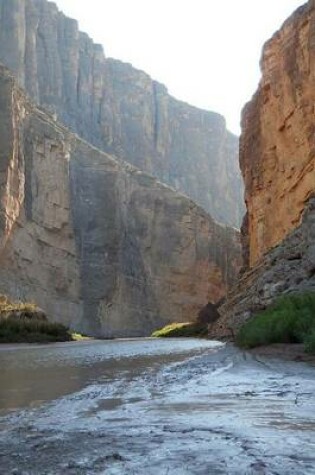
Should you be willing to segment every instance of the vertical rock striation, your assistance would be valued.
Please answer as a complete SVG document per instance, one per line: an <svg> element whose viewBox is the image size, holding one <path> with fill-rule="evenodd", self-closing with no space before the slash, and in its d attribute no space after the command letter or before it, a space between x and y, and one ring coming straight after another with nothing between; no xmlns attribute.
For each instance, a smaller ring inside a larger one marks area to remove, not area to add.
<svg viewBox="0 0 315 475"><path fill-rule="evenodd" d="M17 76L19 83L36 102L57 115L58 119L84 139L100 149L136 166L186 194L213 216L218 221L238 227L243 215L243 188L237 161L238 151L238 139L226 130L225 120L219 115L194 108L171 97L164 86L151 79L147 74L119 61L105 58L102 47L96 44L85 34L79 31L77 22L64 16L53 3L45 0L0 0L0 60Z"/></svg>
<svg viewBox="0 0 315 475"><path fill-rule="evenodd" d="M269 249L281 242L288 234L300 224L303 211L306 203L315 189L315 114L314 110L315 94L315 5L313 0L297 10L265 46L261 62L262 78L257 92L250 103L244 109L242 121L242 133L240 145L240 162L245 184L245 195L247 207L247 216L244 228L244 240L246 247L247 264L252 268Z"/></svg>
<svg viewBox="0 0 315 475"><path fill-rule="evenodd" d="M311 0L296 11L265 46L261 62L262 77L258 90L251 101L244 109L242 121L242 134L240 144L240 162L245 184L247 212L242 228L243 250L247 271L229 294L227 301L220 309L222 317L211 330L213 336L230 336L254 313L269 306L280 294L315 290L315 108L315 1Z"/></svg>
<svg viewBox="0 0 315 475"><path fill-rule="evenodd" d="M88 334L105 337L149 335L154 329L173 321L192 321L207 302L220 299L237 274L240 264L239 233L233 229L217 224L207 213L188 198L127 163L119 161L95 148L57 123L53 117L37 109L17 86L8 71L0 67L1 162L0 181L0 289L14 298L34 299L50 317Z"/></svg>

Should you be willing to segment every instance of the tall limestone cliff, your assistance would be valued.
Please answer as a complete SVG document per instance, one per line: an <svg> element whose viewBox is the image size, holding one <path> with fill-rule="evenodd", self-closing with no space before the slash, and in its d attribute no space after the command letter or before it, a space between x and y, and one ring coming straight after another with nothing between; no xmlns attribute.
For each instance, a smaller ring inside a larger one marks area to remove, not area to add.
<svg viewBox="0 0 315 475"><path fill-rule="evenodd" d="M212 220L209 215L188 198L132 166L98 150L62 126L30 102L7 70L0 66L0 290L14 298L33 299L53 318L66 324L77 330L98 336L148 336L152 330L172 321L191 321L209 300L216 301L222 297L238 272L240 261L239 233Z"/></svg>
<svg viewBox="0 0 315 475"><path fill-rule="evenodd" d="M315 114L314 110L315 96L315 4L312 0L295 12L265 46L261 63L262 77L258 90L252 100L244 109L242 121L242 133L240 147L240 162L245 184L245 195L247 207L247 216L244 228L244 238L247 248L246 252L248 265L252 267L269 249L278 244L301 223L302 215L306 203L315 190Z"/></svg>
<svg viewBox="0 0 315 475"><path fill-rule="evenodd" d="M239 227L244 212L243 203L243 187L238 165L238 139L226 130L225 121L220 115L194 108L171 97L164 86L151 79L147 74L119 61L105 58L102 47L93 43L87 35L79 31L77 22L64 16L53 3L45 0L0 0L0 61L16 74L20 84L36 102L57 115L59 121L69 127L81 137L100 149L134 165L189 196L220 222Z"/></svg>
<svg viewBox="0 0 315 475"><path fill-rule="evenodd" d="M315 291L315 89L315 0L311 0L296 11L265 46L261 62L262 77L257 93L243 111L240 162L245 184L247 212L243 225L243 248L247 271L229 295L228 302L220 309L223 317L212 329L213 335L229 334L229 328L235 330L256 311L265 308L278 296L284 293L310 290Z"/></svg>

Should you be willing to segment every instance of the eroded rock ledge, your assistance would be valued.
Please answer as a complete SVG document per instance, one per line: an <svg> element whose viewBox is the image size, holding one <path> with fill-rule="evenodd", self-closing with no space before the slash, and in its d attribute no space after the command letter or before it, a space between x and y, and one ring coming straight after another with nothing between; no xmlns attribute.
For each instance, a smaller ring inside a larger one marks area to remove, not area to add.
<svg viewBox="0 0 315 475"><path fill-rule="evenodd" d="M103 337L122 336L144 336L169 322L193 320L202 306L223 296L235 277L240 264L239 234L236 230L219 225L204 211L189 199L129 164L117 160L93 147L57 123L53 117L36 108L18 87L12 75L0 66L0 138L1 142L0 199L0 291L14 298L35 300L48 316L81 332Z"/></svg>
<svg viewBox="0 0 315 475"><path fill-rule="evenodd" d="M271 250L250 270L244 274L230 292L226 303L220 309L221 317L210 329L211 337L228 338L233 338L242 324L254 314L264 309L278 297L287 293L296 293L308 291L315 291L315 195L308 202L302 217L302 223L294 230L277 246Z"/></svg>

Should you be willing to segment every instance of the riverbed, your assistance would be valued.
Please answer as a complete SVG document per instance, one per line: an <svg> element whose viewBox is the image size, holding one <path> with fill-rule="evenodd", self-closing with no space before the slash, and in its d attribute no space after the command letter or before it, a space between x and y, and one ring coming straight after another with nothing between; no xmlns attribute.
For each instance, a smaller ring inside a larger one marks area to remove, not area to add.
<svg viewBox="0 0 315 475"><path fill-rule="evenodd" d="M300 475L315 474L315 369L307 364L266 358L241 351L229 345L203 340L186 339L168 340L144 339L140 340L100 341L34 346L5 346L0 348L0 473L20 475L103 474L168 475L257 474Z"/></svg>

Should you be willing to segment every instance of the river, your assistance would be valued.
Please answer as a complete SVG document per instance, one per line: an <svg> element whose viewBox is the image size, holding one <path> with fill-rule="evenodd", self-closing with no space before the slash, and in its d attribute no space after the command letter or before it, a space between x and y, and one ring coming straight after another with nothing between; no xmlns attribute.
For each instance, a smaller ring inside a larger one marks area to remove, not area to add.
<svg viewBox="0 0 315 475"><path fill-rule="evenodd" d="M103 474L166 475L211 474L252 475L300 475L315 474L315 369L305 364L258 357L239 350L232 346L204 340L183 339L171 340L142 339L138 340L100 341L47 345L8 345L0 348L0 473L4 475L92 475Z"/></svg>

